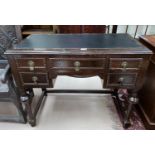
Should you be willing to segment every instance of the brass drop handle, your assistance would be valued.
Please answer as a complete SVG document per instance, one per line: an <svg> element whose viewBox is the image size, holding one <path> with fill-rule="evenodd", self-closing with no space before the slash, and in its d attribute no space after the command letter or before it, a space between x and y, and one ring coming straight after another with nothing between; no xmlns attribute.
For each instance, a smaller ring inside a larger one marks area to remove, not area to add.
<svg viewBox="0 0 155 155"><path fill-rule="evenodd" d="M74 63L75 71L79 71L80 69L80 62L79 61L75 61Z"/></svg>
<svg viewBox="0 0 155 155"><path fill-rule="evenodd" d="M32 71L34 70L35 65L34 61L30 60L31 61L28 61L29 70Z"/></svg>
<svg viewBox="0 0 155 155"><path fill-rule="evenodd" d="M33 84L37 84L38 78L37 76L33 76L32 79L32 81L35 83Z"/></svg>
<svg viewBox="0 0 155 155"><path fill-rule="evenodd" d="M128 65L129 64L125 61L123 61L121 65L123 67L123 71L126 71L126 69Z"/></svg>

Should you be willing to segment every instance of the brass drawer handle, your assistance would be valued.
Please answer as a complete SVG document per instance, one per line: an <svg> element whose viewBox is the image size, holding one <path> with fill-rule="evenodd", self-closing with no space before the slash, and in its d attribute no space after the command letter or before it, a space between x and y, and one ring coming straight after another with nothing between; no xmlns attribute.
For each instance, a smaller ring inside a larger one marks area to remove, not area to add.
<svg viewBox="0 0 155 155"><path fill-rule="evenodd" d="M35 83L33 84L37 84L38 78L37 76L33 76L32 79L32 81Z"/></svg>
<svg viewBox="0 0 155 155"><path fill-rule="evenodd" d="M79 61L75 61L74 63L75 71L80 71L80 62Z"/></svg>
<svg viewBox="0 0 155 155"><path fill-rule="evenodd" d="M128 62L124 61L121 63L122 68L123 66L123 71L126 71L127 65L128 67Z"/></svg>
<svg viewBox="0 0 155 155"><path fill-rule="evenodd" d="M29 70L32 71L34 70L35 63L33 62L35 61L29 60L28 62Z"/></svg>

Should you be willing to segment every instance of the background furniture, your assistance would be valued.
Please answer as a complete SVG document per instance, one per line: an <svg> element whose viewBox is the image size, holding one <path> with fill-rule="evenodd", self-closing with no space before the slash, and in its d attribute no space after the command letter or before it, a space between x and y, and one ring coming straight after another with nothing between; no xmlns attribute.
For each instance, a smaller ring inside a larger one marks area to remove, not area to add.
<svg viewBox="0 0 155 155"><path fill-rule="evenodd" d="M21 28L21 33L23 37L24 38L28 36L28 35L35 34L49 34L54 32L54 30L53 25L23 25Z"/></svg>
<svg viewBox="0 0 155 155"><path fill-rule="evenodd" d="M117 106L122 111L123 123L124 127L126 127L130 124L129 120L133 105L137 103L136 93L141 87L143 83L144 79L144 75L148 65L150 56L153 53L127 34L83 34L77 35L75 34L71 35L64 34L60 35L32 35L27 38L20 43L12 49L5 52L9 61L16 82L20 90L21 94L21 98L26 107L29 120L29 123L34 127L36 123L36 116L43 99L46 94L54 91L47 91L46 88L53 88L53 80L59 75L66 75L78 77L85 77L94 76L98 75L101 79L104 79L103 87L111 89L115 91L110 91L114 95ZM43 91L39 101L36 105L35 110L32 110L32 98L26 93L32 91L32 88L42 88ZM124 100L123 101L128 103L128 105L123 104L122 108L118 95L118 89L121 88L128 89L129 93L124 95ZM68 90L58 91L53 92L66 92L70 93L75 92L82 92L84 91ZM109 93L109 91L103 91L106 93ZM100 91L92 91L94 93Z"/></svg>
<svg viewBox="0 0 155 155"><path fill-rule="evenodd" d="M17 36L16 31L17 30L15 26L7 25L1 25L0 28L0 58L1 56L0 63L0 102L5 102L5 104L3 107L1 105L2 110L1 108L0 110L3 111L2 109L6 109L5 108L4 106L6 106L9 104L14 104L18 112L17 115L12 115L8 113L8 115L6 115L0 114L0 120L3 121L24 122L23 123L27 122L26 121L26 117L21 104L20 101L20 97L19 92L16 86L15 85L13 78L10 71L10 67L7 60L5 60L4 52L9 48L15 44L19 41ZM8 103L9 102L11 103Z"/></svg>
<svg viewBox="0 0 155 155"><path fill-rule="evenodd" d="M58 26L59 30L59 33L105 33L106 31L106 25L60 25Z"/></svg>
<svg viewBox="0 0 155 155"><path fill-rule="evenodd" d="M7 105L8 103L6 102L9 102L13 103L18 111L19 114L17 115L7 114L9 115L0 114L0 121L4 121L18 122L25 123L26 121L26 115L24 111L23 110L22 104L20 102L20 94L18 90L13 81L12 77L10 73L10 67L7 60L0 60L0 102L5 102ZM5 107L1 107L4 108L5 110ZM2 112L2 109L1 110Z"/></svg>
<svg viewBox="0 0 155 155"><path fill-rule="evenodd" d="M114 33L125 33L130 34L133 38L137 38L142 35L148 35L155 34L155 25L25 25L19 26L21 25L16 25L17 29L16 31L20 38L21 35L24 38L29 35L34 34L38 34L57 33L105 33L109 34Z"/></svg>
<svg viewBox="0 0 155 155"><path fill-rule="evenodd" d="M144 85L140 91L139 94L140 104L140 112L144 123L147 129L155 129L155 54L154 54L153 54L150 60L150 62L145 79L145 81ZM144 36L140 36L139 40L146 46L154 52L152 53L155 53L155 35L148 35Z"/></svg>
<svg viewBox="0 0 155 155"><path fill-rule="evenodd" d="M19 28L21 28L21 34L23 38L27 37L28 35L35 34L45 34L62 33L105 33L106 31L106 25L23 25ZM17 27L19 27L18 25Z"/></svg>

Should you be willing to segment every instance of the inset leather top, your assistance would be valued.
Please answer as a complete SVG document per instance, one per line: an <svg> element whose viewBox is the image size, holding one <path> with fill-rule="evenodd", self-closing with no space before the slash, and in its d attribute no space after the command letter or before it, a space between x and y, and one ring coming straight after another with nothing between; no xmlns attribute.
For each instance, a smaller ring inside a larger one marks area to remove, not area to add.
<svg viewBox="0 0 155 155"><path fill-rule="evenodd" d="M16 49L45 49L62 48L66 49L83 48L93 49L104 48L143 48L145 49L145 47L140 43L127 34L44 34L46 35L41 34L37 34L35 35L31 35L29 36L13 48Z"/></svg>

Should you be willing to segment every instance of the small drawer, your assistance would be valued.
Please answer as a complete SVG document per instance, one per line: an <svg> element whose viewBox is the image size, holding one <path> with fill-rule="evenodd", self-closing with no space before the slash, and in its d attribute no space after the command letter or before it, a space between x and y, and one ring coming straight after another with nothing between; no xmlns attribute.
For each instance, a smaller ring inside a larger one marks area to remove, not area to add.
<svg viewBox="0 0 155 155"><path fill-rule="evenodd" d="M105 58L61 58L63 59L59 58L50 58L49 61L50 67L53 68L70 68L79 67L86 68L90 67L97 68L105 68Z"/></svg>
<svg viewBox="0 0 155 155"><path fill-rule="evenodd" d="M108 74L108 78L107 85L110 86L135 86L136 80L137 78L137 74L129 73L131 74Z"/></svg>
<svg viewBox="0 0 155 155"><path fill-rule="evenodd" d="M17 68L20 69L25 69L31 71L33 71L37 69L45 69L46 67L46 63L45 58L15 58Z"/></svg>
<svg viewBox="0 0 155 155"><path fill-rule="evenodd" d="M119 69L123 70L123 69L125 70L136 69L138 70L141 66L143 59L144 58L110 58L110 69Z"/></svg>
<svg viewBox="0 0 155 155"><path fill-rule="evenodd" d="M20 78L22 83L24 86L27 85L40 86L45 85L49 85L48 74L46 73L36 73L26 72L28 73L24 72L20 72L19 75L20 73Z"/></svg>

